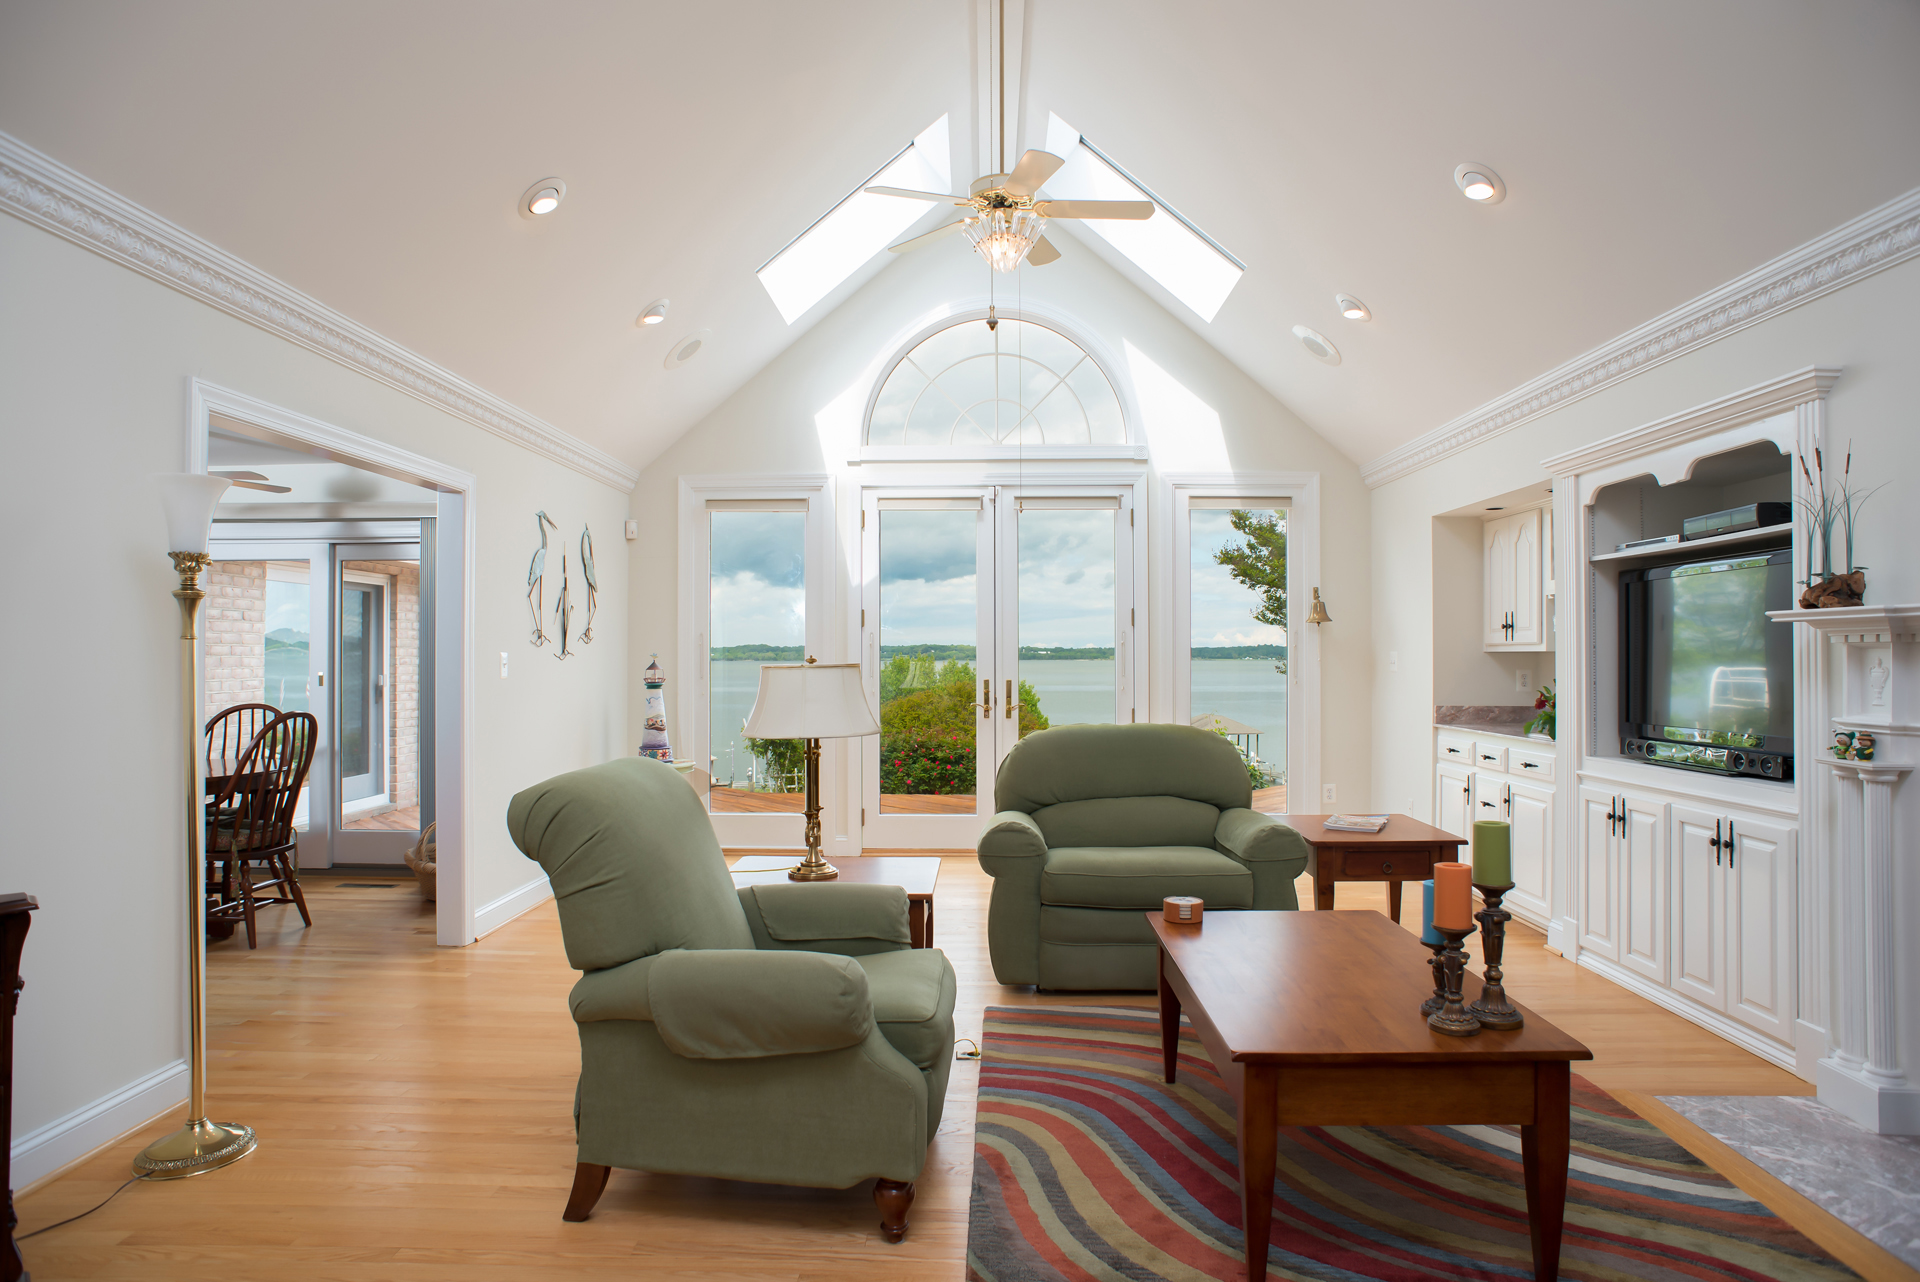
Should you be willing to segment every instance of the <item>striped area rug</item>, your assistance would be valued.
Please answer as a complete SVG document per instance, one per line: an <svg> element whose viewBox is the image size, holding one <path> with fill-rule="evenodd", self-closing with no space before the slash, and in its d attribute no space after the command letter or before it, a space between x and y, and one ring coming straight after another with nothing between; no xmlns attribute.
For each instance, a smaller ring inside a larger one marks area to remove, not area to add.
<svg viewBox="0 0 1920 1282"><path fill-rule="evenodd" d="M1163 1084L1157 1012L1135 1007L991 1007L986 1013L969 1235L968 1276L976 1282L1053 1282L1057 1279L1236 1279L1244 1276L1232 1102L1191 1030L1184 1032L1179 1082ZM1411 1282L1532 1277L1518 1129L1486 1125L1384 1128L1284 1128L1281 1133L1269 1278ZM1573 1157L1561 1278L1583 1282L1646 1279L1830 1280L1857 1276L1607 1094L1576 1075L1573 1080Z"/></svg>

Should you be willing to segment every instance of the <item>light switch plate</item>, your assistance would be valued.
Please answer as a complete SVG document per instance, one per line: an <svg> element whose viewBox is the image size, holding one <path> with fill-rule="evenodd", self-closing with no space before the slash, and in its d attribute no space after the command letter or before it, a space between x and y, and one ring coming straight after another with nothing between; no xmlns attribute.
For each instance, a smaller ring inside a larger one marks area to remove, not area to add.
<svg viewBox="0 0 1920 1282"><path fill-rule="evenodd" d="M509 665L509 656L508 652L500 652L500 676L504 679L508 677Z"/></svg>
<svg viewBox="0 0 1920 1282"><path fill-rule="evenodd" d="M639 521L630 519L624 522L625 538L629 540L637 540L639 536Z"/></svg>
<svg viewBox="0 0 1920 1282"><path fill-rule="evenodd" d="M1325 803L1336 803L1336 785L1332 783L1324 783L1322 791L1322 798Z"/></svg>

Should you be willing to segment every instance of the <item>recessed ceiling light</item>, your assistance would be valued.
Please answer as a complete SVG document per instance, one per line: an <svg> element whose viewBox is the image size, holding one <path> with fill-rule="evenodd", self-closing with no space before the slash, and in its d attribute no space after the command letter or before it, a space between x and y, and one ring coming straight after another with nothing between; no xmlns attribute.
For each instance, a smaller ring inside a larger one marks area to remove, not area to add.
<svg viewBox="0 0 1920 1282"><path fill-rule="evenodd" d="M1336 304L1344 318L1355 321L1367 321L1371 319L1370 311L1363 302L1347 294L1337 294Z"/></svg>
<svg viewBox="0 0 1920 1282"><path fill-rule="evenodd" d="M636 324L641 327L650 327L662 323L666 317L669 306L669 299L660 299L649 305L637 318Z"/></svg>
<svg viewBox="0 0 1920 1282"><path fill-rule="evenodd" d="M523 217L532 218L550 213L559 207L566 194L566 185L560 178L546 178L537 182L524 193L520 202L520 212Z"/></svg>
<svg viewBox="0 0 1920 1282"><path fill-rule="evenodd" d="M1457 167L1454 174L1455 183L1466 197L1478 203L1495 204L1504 199L1506 189L1500 177L1489 167L1472 161Z"/></svg>
<svg viewBox="0 0 1920 1282"><path fill-rule="evenodd" d="M684 365L702 350L707 339L711 338L711 330L702 329L685 336L675 344L663 362L665 368L675 369Z"/></svg>
<svg viewBox="0 0 1920 1282"><path fill-rule="evenodd" d="M1315 358L1330 365L1339 365L1342 358L1337 348L1324 336L1309 327L1302 325L1297 325L1292 328L1292 332Z"/></svg>

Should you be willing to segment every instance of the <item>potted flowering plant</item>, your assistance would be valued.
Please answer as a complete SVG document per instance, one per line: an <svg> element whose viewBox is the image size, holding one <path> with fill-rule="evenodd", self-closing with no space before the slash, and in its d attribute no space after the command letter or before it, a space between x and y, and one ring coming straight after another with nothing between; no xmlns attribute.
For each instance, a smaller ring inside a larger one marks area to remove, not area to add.
<svg viewBox="0 0 1920 1282"><path fill-rule="evenodd" d="M1551 738L1556 738L1556 693L1552 685L1538 689L1535 702L1536 716L1523 727L1527 733L1542 733Z"/></svg>

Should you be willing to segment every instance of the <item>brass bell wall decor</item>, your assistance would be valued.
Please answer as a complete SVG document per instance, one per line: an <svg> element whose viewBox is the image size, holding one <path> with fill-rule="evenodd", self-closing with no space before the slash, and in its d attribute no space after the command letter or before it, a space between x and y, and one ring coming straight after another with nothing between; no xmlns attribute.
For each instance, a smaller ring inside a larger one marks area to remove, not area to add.
<svg viewBox="0 0 1920 1282"><path fill-rule="evenodd" d="M1307 622L1315 624L1324 624L1332 621L1316 587L1312 589L1311 602Z"/></svg>

